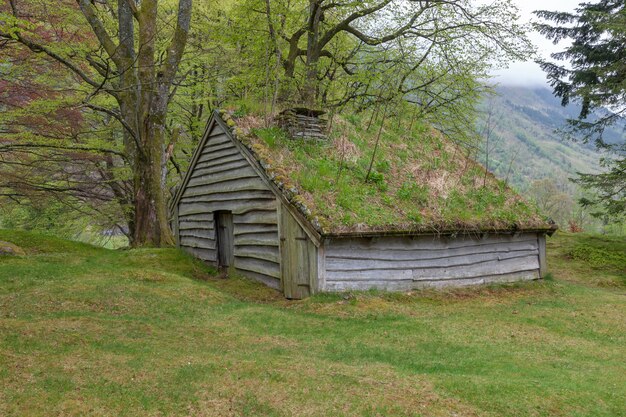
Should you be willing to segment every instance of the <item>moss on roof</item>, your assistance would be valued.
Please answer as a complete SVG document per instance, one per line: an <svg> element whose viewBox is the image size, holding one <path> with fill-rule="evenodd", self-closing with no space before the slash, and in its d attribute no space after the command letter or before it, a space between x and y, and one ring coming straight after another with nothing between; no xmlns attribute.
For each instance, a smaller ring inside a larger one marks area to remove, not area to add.
<svg viewBox="0 0 626 417"><path fill-rule="evenodd" d="M375 122L367 130L368 118L359 115L335 116L327 142L309 142L291 139L278 127L264 127L263 118L247 116L234 119L227 113L221 113L234 136L248 147L266 171L269 177L323 235L382 232L391 233L427 233L476 232L512 230L553 230L552 226L528 203L503 183L470 158L468 150L457 145L429 127L414 123L410 130L408 122L388 121L382 129L379 145L368 182L366 178L380 124Z"/></svg>

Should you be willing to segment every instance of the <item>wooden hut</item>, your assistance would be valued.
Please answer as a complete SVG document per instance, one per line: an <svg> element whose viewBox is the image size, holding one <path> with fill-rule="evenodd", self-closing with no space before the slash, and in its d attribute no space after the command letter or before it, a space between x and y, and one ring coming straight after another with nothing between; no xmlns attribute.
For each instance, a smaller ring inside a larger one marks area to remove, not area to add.
<svg viewBox="0 0 626 417"><path fill-rule="evenodd" d="M392 290L408 290L432 286L461 285L536 279L544 275L546 266L545 235L554 232L549 224L533 222L531 226L515 225L505 228L443 229L435 230L403 225L393 228L368 228L361 225L351 229L330 227L312 211L298 193L298 184L293 184L262 157L264 150L244 137L234 120L223 114L214 113L192 159L186 176L172 203L172 222L178 244L183 249L212 265L231 269L283 292L286 298L299 299L318 292L375 289Z"/></svg>

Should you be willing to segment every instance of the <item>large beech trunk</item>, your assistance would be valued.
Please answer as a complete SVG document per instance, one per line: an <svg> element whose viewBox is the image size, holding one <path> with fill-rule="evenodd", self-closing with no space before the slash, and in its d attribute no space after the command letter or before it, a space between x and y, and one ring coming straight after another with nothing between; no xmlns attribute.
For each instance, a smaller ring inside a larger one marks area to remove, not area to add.
<svg viewBox="0 0 626 417"><path fill-rule="evenodd" d="M162 246L175 244L168 222L167 205L165 198L165 187L163 175L164 168L163 163L163 138L159 131L160 126L152 126L145 133L146 137L141 139L145 145L143 154L136 157L135 166L134 190L135 194L134 205L134 216L132 236L132 246Z"/></svg>
<svg viewBox="0 0 626 417"><path fill-rule="evenodd" d="M125 143L128 154L132 156L133 164L133 218L129 225L132 246L167 246L175 243L169 224L166 194L167 162L168 158L165 146L167 114L172 85L186 44L190 21L192 0L179 0L179 6L176 27L164 60L161 64L155 59L156 51L158 0L145 0L137 3L128 1L119 1L119 26L121 37L120 48L112 51L113 60L121 70L121 92L118 101L125 123ZM140 24L137 33L138 46L135 44L134 20ZM136 17L133 17L132 4L136 5Z"/></svg>
<svg viewBox="0 0 626 417"><path fill-rule="evenodd" d="M165 128L169 90L169 85L159 83L152 92L150 101L143 101L144 109L139 113L143 115L143 123L139 123L140 140L142 152L137 154L135 161L135 180L134 184L135 198L135 214L133 240L132 245L137 246L163 246L175 244L174 239L169 225L167 203L165 197L166 186L167 158L165 148Z"/></svg>
<svg viewBox="0 0 626 417"><path fill-rule="evenodd" d="M132 235L132 246L157 246L172 245L174 242L167 219L167 208L164 199L159 177L154 178L154 168L149 164L142 164L138 168L138 174L135 185L136 195L134 207L134 217Z"/></svg>

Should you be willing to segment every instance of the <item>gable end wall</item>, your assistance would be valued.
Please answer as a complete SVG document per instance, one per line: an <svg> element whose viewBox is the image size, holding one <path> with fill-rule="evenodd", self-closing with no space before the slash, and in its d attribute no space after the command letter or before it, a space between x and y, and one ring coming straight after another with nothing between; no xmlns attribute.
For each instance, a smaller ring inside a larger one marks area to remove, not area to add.
<svg viewBox="0 0 626 417"><path fill-rule="evenodd" d="M178 220L178 230L179 246L195 256L213 265L217 263L216 237L214 226L214 212L222 210L233 212L234 258L234 265L237 270L245 275L261 281L274 288L280 288L279 238L278 233L277 198L255 171L230 138L218 123L214 123L208 132L206 140L195 161L176 207Z"/></svg>

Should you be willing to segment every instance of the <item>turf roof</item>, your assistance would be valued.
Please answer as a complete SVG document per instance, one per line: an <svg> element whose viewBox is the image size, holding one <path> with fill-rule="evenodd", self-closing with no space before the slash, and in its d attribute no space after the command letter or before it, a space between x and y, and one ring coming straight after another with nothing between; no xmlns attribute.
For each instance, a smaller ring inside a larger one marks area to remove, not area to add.
<svg viewBox="0 0 626 417"><path fill-rule="evenodd" d="M266 127L263 119L255 116L233 117L229 112L222 112L221 116L235 138L243 143L260 163L267 175L322 235L363 234L464 233L498 231L551 231L555 229L537 210L471 158L468 150L455 144L436 131L423 125L413 123L410 129L408 123L387 122L383 128L375 122L367 129L368 120L364 117L352 115L334 117L328 140L323 142L308 142L289 138L279 127ZM365 180L379 129L381 136L369 180Z"/></svg>

